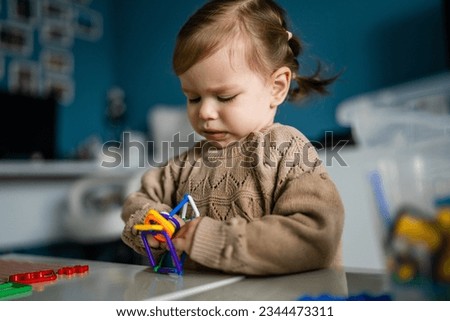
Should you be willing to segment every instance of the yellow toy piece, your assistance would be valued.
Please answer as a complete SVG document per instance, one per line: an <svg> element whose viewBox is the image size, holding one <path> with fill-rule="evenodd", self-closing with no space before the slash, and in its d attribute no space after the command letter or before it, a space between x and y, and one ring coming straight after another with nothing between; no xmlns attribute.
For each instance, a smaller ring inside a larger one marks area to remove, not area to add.
<svg viewBox="0 0 450 321"><path fill-rule="evenodd" d="M160 231L164 230L168 234L171 239L175 231L175 226L169 221L165 218L157 211L151 208L147 213L147 215L144 221L144 224L138 224L134 225L134 229L141 231ZM160 234L156 234L158 235L154 235L154 238L160 242L167 242L164 236Z"/></svg>
<svg viewBox="0 0 450 321"><path fill-rule="evenodd" d="M443 239L441 234L434 221L429 221L420 217L415 216L411 215L404 215L399 218L395 227L394 234L399 237L403 237L407 239L412 243L417 244L421 244L428 247L429 250L433 252L437 250L441 246Z"/></svg>
<svg viewBox="0 0 450 321"><path fill-rule="evenodd" d="M155 225L141 224L137 224L133 226L136 230L143 231L162 231L163 229L164 228L160 225Z"/></svg>
<svg viewBox="0 0 450 321"><path fill-rule="evenodd" d="M439 210L437 214L437 218L436 218L439 225L446 234L450 235L450 207L444 207L440 209Z"/></svg>
<svg viewBox="0 0 450 321"><path fill-rule="evenodd" d="M414 265L415 264L407 263L403 263L398 267L397 274L400 279L404 282L407 282L412 280L416 274L417 273L416 268Z"/></svg>

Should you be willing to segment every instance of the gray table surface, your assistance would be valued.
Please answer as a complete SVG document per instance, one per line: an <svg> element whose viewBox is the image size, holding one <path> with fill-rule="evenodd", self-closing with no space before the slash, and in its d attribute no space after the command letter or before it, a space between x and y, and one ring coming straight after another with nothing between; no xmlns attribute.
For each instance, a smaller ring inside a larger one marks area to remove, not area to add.
<svg viewBox="0 0 450 321"><path fill-rule="evenodd" d="M263 277L247 277L236 275L230 275L217 272L202 272L188 270L181 276L154 273L149 266L69 259L17 254L0 255L0 272L2 261L5 267L8 262L18 262L44 264L59 266L89 265L89 273L67 277L63 276L52 282L34 283L32 294L15 300L29 300L80 301L165 300L241 301L246 300L266 301L277 300L284 301L297 300L306 296L313 297L324 294L342 297L364 293L375 295L383 293L384 289L384 278L382 273L373 271L361 270L345 270L327 269L290 275ZM0 282L7 280L0 275Z"/></svg>

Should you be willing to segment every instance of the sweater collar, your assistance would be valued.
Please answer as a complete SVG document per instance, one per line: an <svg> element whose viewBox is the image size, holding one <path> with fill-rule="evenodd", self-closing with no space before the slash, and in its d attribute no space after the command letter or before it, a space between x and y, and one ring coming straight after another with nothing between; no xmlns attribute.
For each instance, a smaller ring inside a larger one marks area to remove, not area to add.
<svg viewBox="0 0 450 321"><path fill-rule="evenodd" d="M261 130L256 132L252 132L245 137L235 142L234 142L223 148L218 148L214 146L206 140L202 141L201 146L202 153L207 153L208 157L213 158L227 158L241 156L243 155L243 150L244 146L247 147L254 142L261 141L263 140L265 135L270 132L274 129L282 125L278 123L274 123L266 127Z"/></svg>

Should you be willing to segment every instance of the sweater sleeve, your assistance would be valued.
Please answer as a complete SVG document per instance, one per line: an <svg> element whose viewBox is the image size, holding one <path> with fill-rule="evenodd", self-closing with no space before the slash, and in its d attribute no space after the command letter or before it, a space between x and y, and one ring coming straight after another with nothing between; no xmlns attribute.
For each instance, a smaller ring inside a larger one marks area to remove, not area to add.
<svg viewBox="0 0 450 321"><path fill-rule="evenodd" d="M122 240L135 251L146 256L145 248L141 238L132 227L136 224L143 224L147 213L149 209L154 209L158 211L170 212L173 202L172 198L174 194L173 169L169 165L159 168L154 168L147 171L142 177L140 190L132 193L125 200L121 216L125 224L122 234ZM162 253L154 253L155 255L163 253L158 251Z"/></svg>

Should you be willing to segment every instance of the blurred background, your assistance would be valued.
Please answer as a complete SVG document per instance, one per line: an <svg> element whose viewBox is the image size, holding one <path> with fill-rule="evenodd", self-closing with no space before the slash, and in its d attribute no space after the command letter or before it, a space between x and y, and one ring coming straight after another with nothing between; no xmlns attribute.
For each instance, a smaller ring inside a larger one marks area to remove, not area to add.
<svg viewBox="0 0 450 321"><path fill-rule="evenodd" d="M0 123L0 253L20 252L121 262L141 262L120 240L120 208L125 195L139 186L139 177L146 168L171 156L174 151L161 142L170 141L174 132L184 132L182 148L193 142L183 109L185 99L170 65L177 32L186 20L205 1L99 0L0 0L0 108L2 112ZM292 31L304 41L304 52L300 60L302 74L313 74L319 60L328 74L342 73L326 97L315 97L298 105L287 103L280 107L276 120L295 127L304 133L318 149L342 193L347 212L344 240L344 258L347 266L378 269L384 267L371 213L374 207L365 183L363 164L374 158L352 128L357 112L347 108L367 104L372 107L384 97L398 97L395 92L408 93L441 86L443 92L448 93L449 45L449 0L347 1L300 1L278 0L288 13ZM448 101L440 99L441 113L448 113Z"/></svg>

